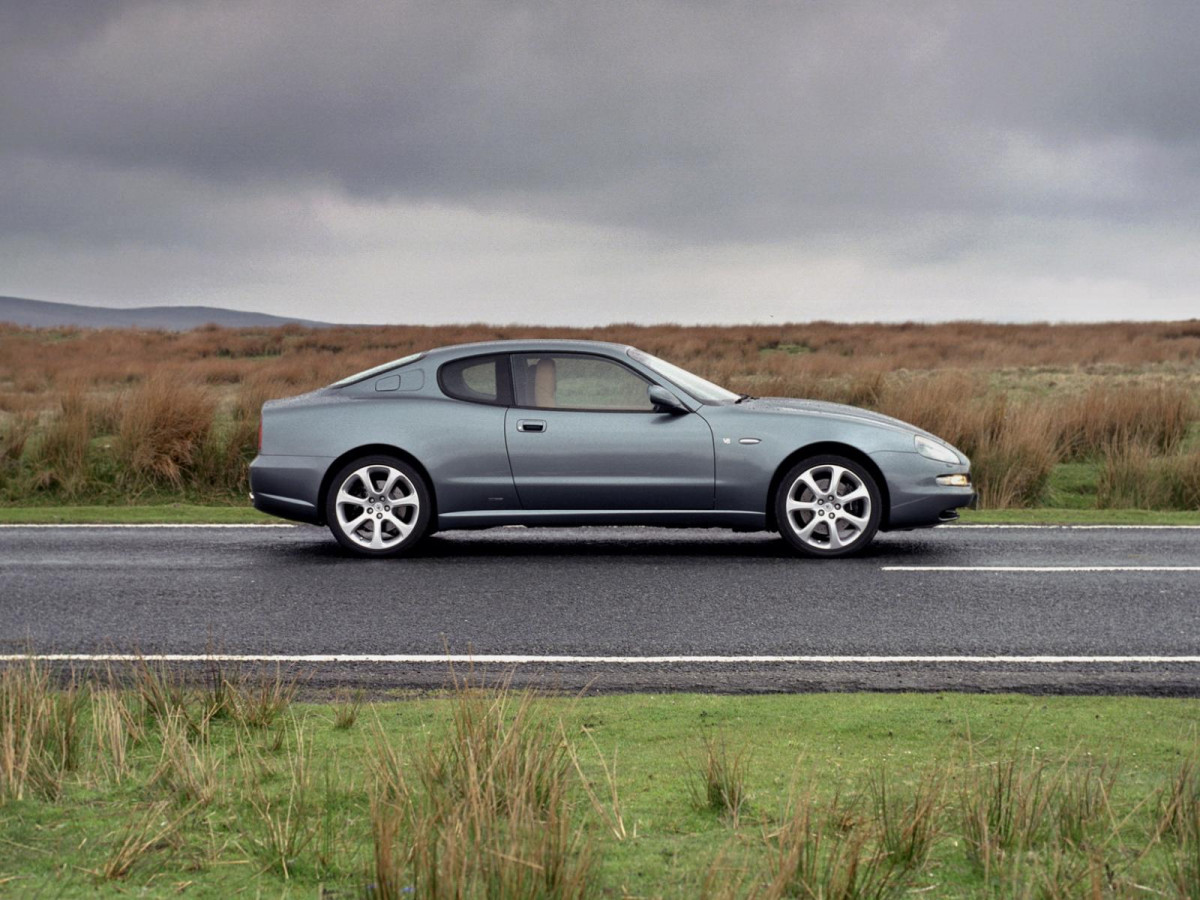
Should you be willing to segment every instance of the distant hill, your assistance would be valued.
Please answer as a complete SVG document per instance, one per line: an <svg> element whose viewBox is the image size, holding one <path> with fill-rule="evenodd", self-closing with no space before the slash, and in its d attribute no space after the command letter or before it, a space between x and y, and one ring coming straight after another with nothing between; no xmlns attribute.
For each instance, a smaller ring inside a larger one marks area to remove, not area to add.
<svg viewBox="0 0 1200 900"><path fill-rule="evenodd" d="M113 328L136 328L167 331L186 331L210 324L233 328L268 327L295 324L311 327L330 327L328 323L206 306L158 306L121 309L51 302L0 296L0 321L35 328L74 327L90 329Z"/></svg>

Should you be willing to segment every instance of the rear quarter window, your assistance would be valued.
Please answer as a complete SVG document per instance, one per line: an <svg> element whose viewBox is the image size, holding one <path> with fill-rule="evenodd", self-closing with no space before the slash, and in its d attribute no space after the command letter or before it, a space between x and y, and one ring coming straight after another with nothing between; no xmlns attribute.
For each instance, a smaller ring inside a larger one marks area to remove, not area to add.
<svg viewBox="0 0 1200 900"><path fill-rule="evenodd" d="M471 357L470 358L452 361L442 366L437 375L442 392L452 398L470 402L494 404L508 404L507 389L504 374L507 358L503 356Z"/></svg>

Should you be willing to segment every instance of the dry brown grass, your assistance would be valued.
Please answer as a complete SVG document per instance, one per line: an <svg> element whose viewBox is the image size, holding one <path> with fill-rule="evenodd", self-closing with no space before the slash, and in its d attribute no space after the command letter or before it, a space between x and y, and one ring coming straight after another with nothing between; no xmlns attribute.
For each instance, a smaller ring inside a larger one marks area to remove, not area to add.
<svg viewBox="0 0 1200 900"><path fill-rule="evenodd" d="M133 817L117 835L120 841L97 874L108 881L126 878L138 863L159 847L178 843L180 826L191 810L185 810L173 816L169 814L167 801L149 804L140 814Z"/></svg>
<svg viewBox="0 0 1200 900"><path fill-rule="evenodd" d="M212 429L216 403L206 390L181 377L164 374L151 378L134 390L125 403L120 420L115 453L129 475L145 484L166 484L178 488L192 470Z"/></svg>
<svg viewBox="0 0 1200 900"><path fill-rule="evenodd" d="M1108 449L1097 487L1097 507L1102 508L1126 508L1188 510L1200 509L1200 451L1168 456L1158 456L1147 445L1133 441L1117 442Z"/></svg>
<svg viewBox="0 0 1200 900"><path fill-rule="evenodd" d="M203 736L196 736L194 740L189 727L191 723L184 714L176 712L159 719L157 725L161 739L161 753L158 765L150 780L150 786L160 788L181 805L207 806L215 797L219 781L218 762Z"/></svg>
<svg viewBox="0 0 1200 900"><path fill-rule="evenodd" d="M374 884L380 898L541 897L550 900L575 900L595 893L589 878L593 857L584 819L573 798L574 771L560 724L542 712L533 693L479 691L468 683L456 682L452 735L448 741L429 742L405 756L376 724L375 779L370 801L374 849Z"/></svg>
<svg viewBox="0 0 1200 900"><path fill-rule="evenodd" d="M37 425L37 417L35 413L25 412L18 415L11 416L4 431L0 435L0 460L9 464L17 462L24 455L25 449Z"/></svg>
<svg viewBox="0 0 1200 900"><path fill-rule="evenodd" d="M82 695L73 681L65 690L53 685L48 671L31 660L27 664L8 666L0 670L0 804L33 795L54 799L60 791L64 776L75 767L80 733L79 723Z"/></svg>
<svg viewBox="0 0 1200 900"><path fill-rule="evenodd" d="M84 491L88 478L87 456L92 434L90 409L80 388L76 383L59 399L60 409L43 430L39 441L35 443L29 455L35 484L39 488L56 488L68 497L76 497Z"/></svg>
<svg viewBox="0 0 1200 900"><path fill-rule="evenodd" d="M859 808L859 799L844 800L838 795L826 806L818 802L816 789L811 786L792 797L781 825L766 835L768 858L768 883L753 895L768 900L780 900L791 897L834 898L841 900L879 900L900 894L907 869L889 854L883 845L878 825ZM933 815L937 810L932 808L926 814Z"/></svg>
<svg viewBox="0 0 1200 900"><path fill-rule="evenodd" d="M1111 444L1136 442L1163 454L1171 453L1182 445L1190 425L1196 419L1195 400L1192 392L1179 384L1151 384L1094 385L1084 393L1063 404L1059 413L1065 453L1071 458L1082 458L1106 451Z"/></svg>
<svg viewBox="0 0 1200 900"><path fill-rule="evenodd" d="M106 778L119 784L130 770L129 755L131 748L145 737L144 728L131 711L123 693L113 688L101 688L91 690L91 714L93 738L95 743L96 757Z"/></svg>
<svg viewBox="0 0 1200 900"><path fill-rule="evenodd" d="M802 396L867 406L928 429L961 447L970 457L985 505L1024 506L1041 500L1051 468L1059 461L1104 458L1114 446L1145 445L1156 458L1174 458L1200 416L1195 399L1200 380L1200 321L1193 322L999 325L968 322L928 325L810 323L760 326L701 327L616 325L590 329L488 325L243 329L204 328L189 332L37 330L0 325L0 471L8 498L43 490L75 498L94 488L102 492L182 491L195 498L242 496L246 487L246 467L256 450L259 411L264 400L310 390L352 372L417 350L469 341L525 337L591 338L635 344L737 390L760 396Z"/></svg>
<svg viewBox="0 0 1200 900"><path fill-rule="evenodd" d="M528 337L586 338L630 343L750 393L768 393L750 388L775 385L790 393L816 380L844 379L850 392L870 392L871 379L888 372L957 369L983 372L1014 367L1093 370L1158 368L1164 371L1196 373L1200 354L1200 322L1000 325L967 322L929 325L840 324L824 322L770 326L644 326L621 324L591 329L485 325L243 329L208 328L179 333L130 330L39 330L0 325L0 396L41 393L74 380L96 385L127 386L167 372L181 373L195 386L243 383L257 375L295 389L317 387L355 370L418 350L470 341Z"/></svg>
<svg viewBox="0 0 1200 900"><path fill-rule="evenodd" d="M710 735L705 738L699 758L693 766L692 790L694 803L699 809L711 811L728 818L736 829L747 799L746 774L747 762L744 751L731 752L725 739L717 739Z"/></svg>

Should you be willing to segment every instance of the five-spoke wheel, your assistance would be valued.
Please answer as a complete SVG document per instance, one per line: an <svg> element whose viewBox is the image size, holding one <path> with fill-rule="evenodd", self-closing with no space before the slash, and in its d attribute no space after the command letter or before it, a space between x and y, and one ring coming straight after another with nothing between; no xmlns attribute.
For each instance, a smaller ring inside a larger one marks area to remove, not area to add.
<svg viewBox="0 0 1200 900"><path fill-rule="evenodd" d="M781 482L775 500L776 518L782 535L795 550L805 555L824 557L842 556L860 550L869 544L878 527L881 508L880 492L874 478L863 466L853 460L833 455L814 457L801 461L788 472Z"/></svg>
<svg viewBox="0 0 1200 900"><path fill-rule="evenodd" d="M429 491L420 474L405 462L388 456L372 456L352 461L332 478L326 499L326 519L335 538L347 549L365 556L389 556L402 553L418 541L427 529L430 512Z"/></svg>

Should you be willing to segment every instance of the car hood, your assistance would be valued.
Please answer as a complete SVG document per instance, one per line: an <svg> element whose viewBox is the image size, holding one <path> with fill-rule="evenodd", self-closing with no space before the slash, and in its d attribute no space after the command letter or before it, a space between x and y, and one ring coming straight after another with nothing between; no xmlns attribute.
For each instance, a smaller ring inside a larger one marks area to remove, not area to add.
<svg viewBox="0 0 1200 900"><path fill-rule="evenodd" d="M853 406L823 401L775 397L746 399L737 407L751 413L793 413L823 416L836 416L893 428L925 436L944 444L944 440L914 425L892 417Z"/></svg>

